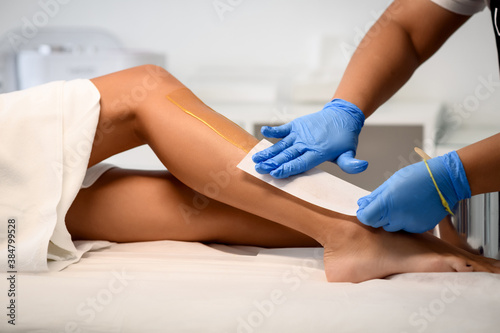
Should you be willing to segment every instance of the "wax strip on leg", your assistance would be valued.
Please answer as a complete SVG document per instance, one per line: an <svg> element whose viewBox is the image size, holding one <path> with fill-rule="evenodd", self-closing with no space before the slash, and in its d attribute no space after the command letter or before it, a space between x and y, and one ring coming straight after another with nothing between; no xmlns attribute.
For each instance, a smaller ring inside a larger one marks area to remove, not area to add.
<svg viewBox="0 0 500 333"><path fill-rule="evenodd" d="M264 139L255 146L237 166L240 169L256 177L269 184L305 201L320 207L346 215L355 216L358 208L357 201L360 198L371 193L317 168L314 168L302 174L284 179L276 179L267 174L260 174L255 171L255 164L251 158L253 154L266 148L270 147L272 143Z"/></svg>
<svg viewBox="0 0 500 333"><path fill-rule="evenodd" d="M247 152L255 145L255 138L227 118L213 110L196 97L188 88L181 88L167 95L167 98L178 107L185 112L203 123L217 134L233 145Z"/></svg>

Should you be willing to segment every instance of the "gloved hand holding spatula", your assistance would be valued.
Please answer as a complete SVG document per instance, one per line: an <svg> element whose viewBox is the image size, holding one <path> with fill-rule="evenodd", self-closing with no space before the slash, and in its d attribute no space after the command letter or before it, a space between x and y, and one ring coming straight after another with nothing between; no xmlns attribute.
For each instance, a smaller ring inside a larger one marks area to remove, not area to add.
<svg viewBox="0 0 500 333"><path fill-rule="evenodd" d="M357 212L357 217L362 223L374 227L382 227L387 231L396 231L403 230L415 233L422 233L435 227L453 208L462 199L470 198L471 192L463 165L456 151L452 151L448 154L413 164L399 170L373 192L358 201L359 208Z"/></svg>

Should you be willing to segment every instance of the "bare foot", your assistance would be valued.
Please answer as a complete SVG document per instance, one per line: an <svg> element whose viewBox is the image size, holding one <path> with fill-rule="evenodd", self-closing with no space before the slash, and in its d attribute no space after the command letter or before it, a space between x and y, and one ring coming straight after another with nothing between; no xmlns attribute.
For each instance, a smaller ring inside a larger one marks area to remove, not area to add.
<svg viewBox="0 0 500 333"><path fill-rule="evenodd" d="M500 273L500 267L496 267L497 261L472 254L447 243L427 233L421 234L411 234L402 232L396 233L386 232L382 229L375 229L367 227L356 221L352 221L345 235L334 237L324 243L325 250L324 254L325 272L329 282L362 282L370 279L381 278L400 273L419 272L485 272Z"/></svg>

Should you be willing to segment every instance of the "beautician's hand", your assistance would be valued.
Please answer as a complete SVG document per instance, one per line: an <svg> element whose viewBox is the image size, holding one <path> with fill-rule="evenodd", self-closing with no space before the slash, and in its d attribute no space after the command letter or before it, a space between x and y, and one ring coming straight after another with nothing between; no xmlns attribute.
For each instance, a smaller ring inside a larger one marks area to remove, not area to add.
<svg viewBox="0 0 500 333"><path fill-rule="evenodd" d="M298 118L284 125L275 127L263 126L261 131L264 136L283 139L271 147L254 154L252 158L256 165L256 170L263 175L267 173L276 178L284 178L304 172L326 161L336 162L341 169L348 173L358 173L364 171L369 164L365 161L354 158L358 142L358 137L365 120L364 115L360 109L353 104L340 99L335 99L325 105L321 111Z"/></svg>
<svg viewBox="0 0 500 333"><path fill-rule="evenodd" d="M362 223L374 227L382 227L387 231L394 231L403 230L415 233L422 233L435 227L448 213L444 207L424 161L400 169L372 193L358 200L359 208L357 212L357 217ZM457 153L453 151L445 155L427 160L427 162L439 189L451 209L462 199L470 198L471 193L468 181L461 161Z"/></svg>

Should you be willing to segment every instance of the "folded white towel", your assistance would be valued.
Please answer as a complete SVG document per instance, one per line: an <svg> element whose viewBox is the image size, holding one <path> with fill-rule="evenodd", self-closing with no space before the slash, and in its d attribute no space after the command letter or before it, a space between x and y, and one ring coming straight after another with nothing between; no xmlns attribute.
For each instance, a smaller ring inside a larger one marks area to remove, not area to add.
<svg viewBox="0 0 500 333"><path fill-rule="evenodd" d="M88 188L94 184L105 172L113 168L116 168L117 166L107 163L99 163L86 170L86 174L81 186L82 189Z"/></svg>
<svg viewBox="0 0 500 333"><path fill-rule="evenodd" d="M100 108L100 94L96 87L88 80L76 80L68 82L60 81L21 91L0 95L0 196L0 270L41 271L48 269L47 260L74 262L77 256L77 251L65 226L64 219L67 212L82 184L86 171L98 120ZM8 246L8 224L15 225L15 243L11 242L10 253ZM7 262L8 255L15 252L15 263ZM16 251L11 251L14 244ZM59 270L65 265L58 265Z"/></svg>

